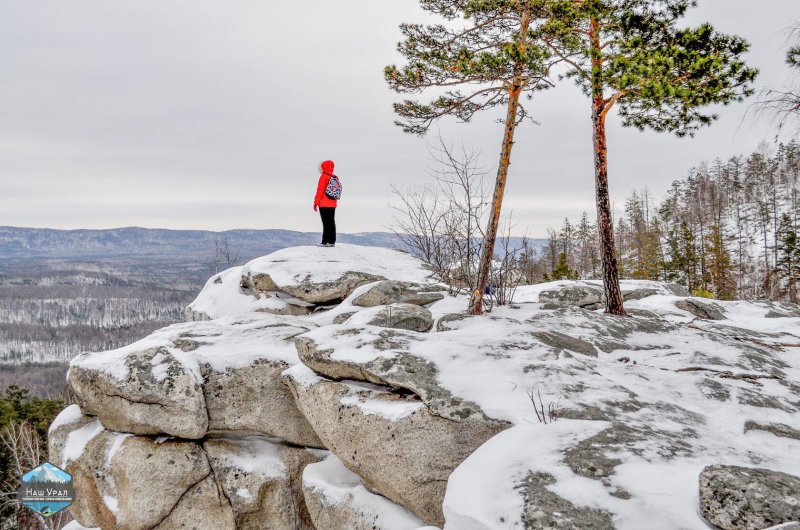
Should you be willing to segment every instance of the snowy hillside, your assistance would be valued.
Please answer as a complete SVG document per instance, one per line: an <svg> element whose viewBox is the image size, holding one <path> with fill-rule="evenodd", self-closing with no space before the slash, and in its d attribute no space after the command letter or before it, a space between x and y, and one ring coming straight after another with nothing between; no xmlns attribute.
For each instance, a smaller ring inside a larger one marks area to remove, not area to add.
<svg viewBox="0 0 800 530"><path fill-rule="evenodd" d="M717 302L689 297L677 286L645 281L622 282L629 318L610 317L598 309L603 291L598 283L564 281L519 288L514 303L478 317L465 315L466 298L448 296L426 266L405 253L386 249L339 245L335 249L296 246L213 276L187 311L192 322L173 325L120 350L80 355L72 362L68 379L78 403L60 415L50 430L50 460L83 478L72 513L84 527L172 528L202 520L216 528L272 528L328 530L441 528L447 530L570 528L607 529L760 529L800 519L800 306L761 302Z"/></svg>

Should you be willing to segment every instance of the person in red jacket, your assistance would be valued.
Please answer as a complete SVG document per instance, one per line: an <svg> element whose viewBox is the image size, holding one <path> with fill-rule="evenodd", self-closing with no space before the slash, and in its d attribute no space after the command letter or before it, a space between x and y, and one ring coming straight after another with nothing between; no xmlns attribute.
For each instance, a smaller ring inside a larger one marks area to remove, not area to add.
<svg viewBox="0 0 800 530"><path fill-rule="evenodd" d="M331 197L330 192L332 191L334 196L338 196L341 192L341 187L337 177L333 174L334 166L334 161L326 160L321 165L321 174L319 178L313 207L315 211L319 210L323 226L322 242L319 246L331 247L335 246L336 238L335 212L338 202L337 198ZM336 190L338 187L338 194Z"/></svg>

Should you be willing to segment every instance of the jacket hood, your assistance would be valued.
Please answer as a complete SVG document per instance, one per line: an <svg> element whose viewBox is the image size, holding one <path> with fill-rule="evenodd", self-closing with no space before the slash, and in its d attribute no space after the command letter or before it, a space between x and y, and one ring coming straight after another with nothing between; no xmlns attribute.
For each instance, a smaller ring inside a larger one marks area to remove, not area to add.
<svg viewBox="0 0 800 530"><path fill-rule="evenodd" d="M325 160L327 161L322 162L321 166L323 173L328 173L332 174L334 170L334 162L330 160Z"/></svg>

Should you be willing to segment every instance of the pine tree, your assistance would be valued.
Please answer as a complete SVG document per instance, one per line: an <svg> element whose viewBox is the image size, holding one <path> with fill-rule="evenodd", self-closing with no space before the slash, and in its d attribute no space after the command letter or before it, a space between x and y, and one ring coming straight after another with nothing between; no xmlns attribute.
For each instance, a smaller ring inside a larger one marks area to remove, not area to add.
<svg viewBox="0 0 800 530"><path fill-rule="evenodd" d="M566 253L560 252L556 266L552 269L550 274L545 274L545 281L566 280L577 280L578 276L577 272L570 268Z"/></svg>
<svg viewBox="0 0 800 530"><path fill-rule="evenodd" d="M596 197L607 313L624 315L614 243L613 227L608 189L606 128L606 115L617 105L624 126L672 132L684 136L713 121L716 116L702 111L707 105L740 100L751 93L750 85L758 72L745 66L740 57L749 47L742 38L717 32L708 24L693 28L678 29L677 24L688 8L694 4L693 0L551 0L545 2L550 9L547 24L542 26L541 37L554 53L572 67L568 75L577 80L592 101L591 113L593 128Z"/></svg>
<svg viewBox="0 0 800 530"><path fill-rule="evenodd" d="M409 133L424 134L436 120L445 116L454 116L467 123L479 111L499 106L506 106L504 131L492 203L477 280L470 304L470 314L479 314L482 310L482 294L488 282L516 128L527 114L520 98L550 86L547 77L549 55L532 37L531 31L539 15L538 1L528 0L420 0L423 9L444 19L448 24L403 24L400 29L405 38L397 48L407 61L404 67L388 66L385 70L385 77L392 90L405 93L418 93L428 89L443 88L448 91L426 104L410 100L395 104L394 109L400 118L396 123ZM453 21L464 20L464 27L453 29Z"/></svg>
<svg viewBox="0 0 800 530"><path fill-rule="evenodd" d="M722 228L718 225L713 225L710 230L707 236L707 244L709 255L709 268L710 282L713 287L715 298L723 300L730 300L734 298L735 294L735 284L731 275L731 264L730 255L726 246L725 239Z"/></svg>
<svg viewBox="0 0 800 530"><path fill-rule="evenodd" d="M798 303L798 281L800 281L800 242L798 239L797 231L790 215L787 213L783 215L780 230L781 245L779 249L780 255L776 269L776 273L780 275L786 282L785 290L788 295L789 301L793 303Z"/></svg>

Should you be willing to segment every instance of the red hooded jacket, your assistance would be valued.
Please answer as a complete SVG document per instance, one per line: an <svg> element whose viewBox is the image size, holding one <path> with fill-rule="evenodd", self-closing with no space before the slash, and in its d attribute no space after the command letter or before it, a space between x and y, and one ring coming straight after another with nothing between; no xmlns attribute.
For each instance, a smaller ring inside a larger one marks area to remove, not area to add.
<svg viewBox="0 0 800 530"><path fill-rule="evenodd" d="M337 207L337 200L329 198L325 194L325 190L332 175L334 170L334 161L326 160L321 165L323 172L319 179L316 193L314 201L314 211L319 207L324 207L333 208Z"/></svg>

